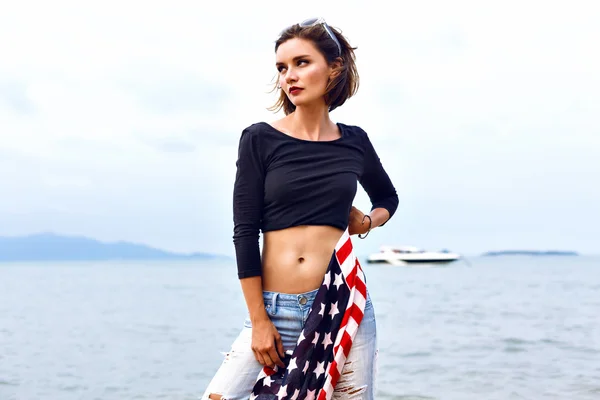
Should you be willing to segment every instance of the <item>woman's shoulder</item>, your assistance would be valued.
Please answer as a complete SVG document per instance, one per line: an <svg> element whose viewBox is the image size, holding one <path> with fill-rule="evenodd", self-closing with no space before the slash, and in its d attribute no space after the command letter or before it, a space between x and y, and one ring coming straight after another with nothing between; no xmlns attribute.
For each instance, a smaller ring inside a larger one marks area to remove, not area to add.
<svg viewBox="0 0 600 400"><path fill-rule="evenodd" d="M255 143L261 140L261 138L267 130L264 122L255 122L243 128L241 132L240 138L240 142L251 143L249 142Z"/></svg>
<svg viewBox="0 0 600 400"><path fill-rule="evenodd" d="M265 156L272 152L276 143L280 140L283 135L279 132L267 122L260 121L247 126L243 129L240 138L240 148L251 148L255 152L257 152Z"/></svg>
<svg viewBox="0 0 600 400"><path fill-rule="evenodd" d="M260 122L255 122L247 126L242 129L242 134L248 134L255 135L260 133L265 130L265 128L269 126L266 122L258 121Z"/></svg>
<svg viewBox="0 0 600 400"><path fill-rule="evenodd" d="M245 127L242 131L242 137L246 136L255 138L257 138L253 140L258 140L258 138L268 135L273 135L275 129L272 125L268 123L263 121L259 121Z"/></svg>
<svg viewBox="0 0 600 400"><path fill-rule="evenodd" d="M350 124L346 123L338 122L336 123L341 126L348 132L355 134L365 134L365 132L363 128L357 125Z"/></svg>
<svg viewBox="0 0 600 400"><path fill-rule="evenodd" d="M357 125L354 125L338 122L338 125L342 128L344 132L344 136L346 136L350 138L354 138L358 139L362 141L363 139L367 137L367 134L365 130L361 127Z"/></svg>

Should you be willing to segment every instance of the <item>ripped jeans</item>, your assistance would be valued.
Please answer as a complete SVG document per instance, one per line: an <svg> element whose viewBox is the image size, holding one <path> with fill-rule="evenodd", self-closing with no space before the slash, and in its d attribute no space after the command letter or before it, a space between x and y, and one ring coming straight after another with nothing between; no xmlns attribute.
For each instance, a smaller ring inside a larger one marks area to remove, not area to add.
<svg viewBox="0 0 600 400"><path fill-rule="evenodd" d="M374 399L374 385L377 359L376 324L373 306L368 295L363 317L341 375L334 392L333 399L345 399L368 400ZM222 395L222 400L248 400L262 367L255 358L251 348L252 328L249 317L247 317L242 331L232 345L231 349L204 393L201 400L208 400L210 394ZM285 351L293 350L302 330L317 292L316 290L301 294L287 294L264 291L263 296L267 313L281 336Z"/></svg>

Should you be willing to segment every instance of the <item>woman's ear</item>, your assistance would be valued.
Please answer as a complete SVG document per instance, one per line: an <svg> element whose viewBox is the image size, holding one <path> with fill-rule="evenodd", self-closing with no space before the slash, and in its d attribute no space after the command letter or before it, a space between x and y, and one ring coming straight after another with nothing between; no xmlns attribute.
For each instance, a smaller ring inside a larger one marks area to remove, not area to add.
<svg viewBox="0 0 600 400"><path fill-rule="evenodd" d="M343 66L343 62L342 58L338 57L332 63L330 69L331 69L329 79L333 79L339 75L341 71Z"/></svg>

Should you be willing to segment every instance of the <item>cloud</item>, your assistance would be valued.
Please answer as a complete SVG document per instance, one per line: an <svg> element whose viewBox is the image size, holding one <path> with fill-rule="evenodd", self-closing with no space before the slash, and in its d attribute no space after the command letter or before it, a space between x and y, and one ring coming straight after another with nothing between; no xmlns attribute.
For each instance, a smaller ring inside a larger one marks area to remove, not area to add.
<svg viewBox="0 0 600 400"><path fill-rule="evenodd" d="M146 107L149 112L172 113L193 111L199 114L213 114L225 108L227 102L233 95L228 87L216 83L212 83L191 74L187 75L170 75L174 71L166 72L161 69L157 70L152 67L144 68L143 74L139 71L122 76L120 80L123 88L137 97L142 107Z"/></svg>
<svg viewBox="0 0 600 400"><path fill-rule="evenodd" d="M600 173L597 155L600 148L600 99L600 57L596 51L600 5L585 1L561 2L397 2L397 12L385 12L381 4L358 2L303 2L303 14L282 12L279 4L267 1L241 3L233 9L226 3L215 3L209 12L201 2L179 1L165 5L109 1L93 4L71 2L11 2L0 16L0 77L0 177L5 195L0 196L0 235L44 230L142 242L179 251L198 251L208 248L231 252L231 195L239 135L251 123L281 118L266 110L275 99L268 91L275 72L273 46L277 32L296 21L319 14L343 30L357 50L361 86L357 95L331 114L334 120L365 127L402 197L398 216L361 248L366 253L384 241L476 251L528 242L545 248L566 246L593 252L600 222L595 211L600 191L593 182ZM355 202L365 209L370 205L361 191Z"/></svg>
<svg viewBox="0 0 600 400"><path fill-rule="evenodd" d="M36 111L33 105L28 98L26 85L18 82L0 82L0 105L4 103L4 108L11 110L18 114L25 115L31 114Z"/></svg>
<svg viewBox="0 0 600 400"><path fill-rule="evenodd" d="M181 141L165 141L152 144L150 145L160 151L168 153L188 153L196 151L196 146L190 143Z"/></svg>

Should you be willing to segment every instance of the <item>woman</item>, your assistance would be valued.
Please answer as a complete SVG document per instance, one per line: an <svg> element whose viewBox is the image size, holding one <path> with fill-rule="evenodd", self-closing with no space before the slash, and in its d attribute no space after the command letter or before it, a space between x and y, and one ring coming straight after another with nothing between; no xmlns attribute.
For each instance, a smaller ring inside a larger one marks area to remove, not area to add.
<svg viewBox="0 0 600 400"><path fill-rule="evenodd" d="M273 123L260 122L247 127L242 133L239 146L234 194L234 239L239 277L249 313L243 329L205 393L203 399L249 399L260 372L265 368L284 368L285 353L294 350L311 311L311 307L332 258L332 252L347 228L349 235L359 234L362 238L373 228L383 225L394 213L398 204L397 194L366 133L359 127L332 122L329 113L355 94L359 84L353 49L338 30L331 28L320 17L291 26L282 32L275 45L280 97L273 110L283 109L287 116ZM332 397L373 399L376 352L376 332L373 308L368 294L363 316ZM374 205L367 216L352 205L359 181ZM313 395L305 391L289 398L309 398ZM263 233L262 260L258 241L260 229Z"/></svg>

